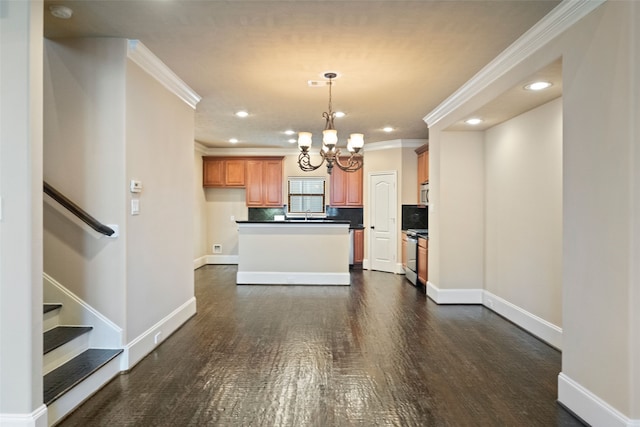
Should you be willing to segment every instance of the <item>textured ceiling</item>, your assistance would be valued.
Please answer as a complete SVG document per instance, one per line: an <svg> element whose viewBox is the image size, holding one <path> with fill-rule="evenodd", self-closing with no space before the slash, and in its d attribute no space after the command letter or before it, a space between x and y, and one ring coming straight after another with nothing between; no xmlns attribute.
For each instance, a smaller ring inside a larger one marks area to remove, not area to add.
<svg viewBox="0 0 640 427"><path fill-rule="evenodd" d="M307 80L322 80L325 71L334 71L339 74L333 85L333 110L347 112L347 117L336 119L335 125L342 145L351 132L365 133L365 143L398 139L428 138L428 129L422 118L555 7L560 2L551 0L399 1L295 1L99 0L45 2L45 37L119 37L140 40L203 98L196 108L196 140L209 147L230 147L229 138L238 138L238 147L292 147L284 130L311 131L317 144L325 123L321 113L327 109L328 91L326 86L308 87ZM47 11L50 4L65 4L75 12L70 20L53 18ZM244 108L251 114L245 119L234 117L234 112ZM381 131L384 126L394 127L392 134Z"/></svg>

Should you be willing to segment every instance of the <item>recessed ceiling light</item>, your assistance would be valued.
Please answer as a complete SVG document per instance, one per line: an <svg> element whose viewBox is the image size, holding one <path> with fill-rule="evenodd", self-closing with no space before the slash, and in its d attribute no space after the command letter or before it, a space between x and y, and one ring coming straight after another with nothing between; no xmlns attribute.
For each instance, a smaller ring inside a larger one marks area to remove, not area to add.
<svg viewBox="0 0 640 427"><path fill-rule="evenodd" d="M296 139L292 138L287 141L290 143L296 143L297 141Z"/></svg>
<svg viewBox="0 0 640 427"><path fill-rule="evenodd" d="M336 118L341 118L347 115L346 114L346 113L339 111L338 111L334 113Z"/></svg>
<svg viewBox="0 0 640 427"><path fill-rule="evenodd" d="M483 122L483 120L479 118L472 118L468 119L464 122L470 125L475 125L479 124Z"/></svg>
<svg viewBox="0 0 640 427"><path fill-rule="evenodd" d="M537 91L545 89L553 85L552 84L552 83L545 81L536 81L538 82L533 82L524 86L524 89L533 91Z"/></svg>
<svg viewBox="0 0 640 427"><path fill-rule="evenodd" d="M230 143L235 144L239 142L238 139L234 138L231 138L229 141Z"/></svg>
<svg viewBox="0 0 640 427"><path fill-rule="evenodd" d="M246 111L239 111L235 113L236 116L241 117L246 117L250 114Z"/></svg>
<svg viewBox="0 0 640 427"><path fill-rule="evenodd" d="M295 134L295 131L289 129L289 130L284 131L285 134L287 135L291 135Z"/></svg>
<svg viewBox="0 0 640 427"><path fill-rule="evenodd" d="M71 18L73 14L73 10L68 7L61 5L51 5L49 8L50 12L54 17L62 19L69 19Z"/></svg>
<svg viewBox="0 0 640 427"><path fill-rule="evenodd" d="M388 133L393 131L394 129L392 127L386 126L388 127L384 127L383 130L383 131Z"/></svg>

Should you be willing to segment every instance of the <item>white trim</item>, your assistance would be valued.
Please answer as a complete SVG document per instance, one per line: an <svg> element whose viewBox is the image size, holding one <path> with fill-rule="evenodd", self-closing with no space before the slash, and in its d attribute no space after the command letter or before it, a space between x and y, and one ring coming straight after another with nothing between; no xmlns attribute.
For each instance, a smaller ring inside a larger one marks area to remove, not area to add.
<svg viewBox="0 0 640 427"><path fill-rule="evenodd" d="M483 299L483 305L534 335L560 351L562 348L562 342L563 330L559 327L495 295L488 291L484 290Z"/></svg>
<svg viewBox="0 0 640 427"><path fill-rule="evenodd" d="M440 289L430 281L427 281L426 291L428 297L438 304L482 304L483 300L483 289Z"/></svg>
<svg viewBox="0 0 640 427"><path fill-rule="evenodd" d="M607 0L564 0L548 14L532 27L463 85L427 115L422 119L431 127L475 96L504 74L565 31L578 21L604 3Z"/></svg>
<svg viewBox="0 0 640 427"><path fill-rule="evenodd" d="M208 150L208 147L201 143L202 142L194 141L194 149L195 151L206 155Z"/></svg>
<svg viewBox="0 0 640 427"><path fill-rule="evenodd" d="M194 109L201 99L201 97L181 79L165 64L138 40L128 40L128 49L127 56L135 63L164 86L167 89Z"/></svg>
<svg viewBox="0 0 640 427"><path fill-rule="evenodd" d="M203 256L194 260L194 270L195 270L203 266L208 264L207 261L207 256Z"/></svg>
<svg viewBox="0 0 640 427"><path fill-rule="evenodd" d="M346 286L350 285L350 273L297 272L248 272L237 272L237 284L251 284L274 285L329 285Z"/></svg>
<svg viewBox="0 0 640 427"><path fill-rule="evenodd" d="M205 148L204 155L211 156L296 156L300 153L298 149L289 147L273 148L238 147L232 148L208 147L203 143L196 141L197 144L201 144Z"/></svg>
<svg viewBox="0 0 640 427"><path fill-rule="evenodd" d="M143 358L193 316L196 314L196 300L194 296L140 335L125 346L120 369L124 371L131 369ZM160 332L160 339L156 344L155 337Z"/></svg>
<svg viewBox="0 0 640 427"><path fill-rule="evenodd" d="M401 275L405 275L405 270L402 264L403 263L396 263L396 265L394 273L397 274Z"/></svg>
<svg viewBox="0 0 640 427"><path fill-rule="evenodd" d="M47 427L47 409L46 405L42 405L32 412L24 414L0 413L0 426L13 427Z"/></svg>
<svg viewBox="0 0 640 427"><path fill-rule="evenodd" d="M627 417L584 387L562 372L558 376L558 401L572 411L589 424L595 426L620 427L640 427L640 419L631 419Z"/></svg>
<svg viewBox="0 0 640 427"><path fill-rule="evenodd" d="M495 295L488 291L481 289L440 289L431 282L427 282L426 290L428 297L438 304L480 304L505 318L552 346L560 350L562 349L562 343L563 329L521 308L502 298Z"/></svg>
<svg viewBox="0 0 640 427"><path fill-rule="evenodd" d="M96 348L121 348L123 343L123 330L109 319L96 310L86 302L81 299L66 288L49 275L43 272L43 299L45 303L61 303L64 307L58 311L59 323L72 325L91 325L93 328L90 334L89 347Z"/></svg>
<svg viewBox="0 0 640 427"><path fill-rule="evenodd" d="M370 270L370 263L368 258L365 258L364 257L362 266L363 270Z"/></svg>
<svg viewBox="0 0 640 427"><path fill-rule="evenodd" d="M420 147L425 144L428 144L428 139L397 139L395 140L381 141L377 142L373 142L365 144L364 149L365 153L367 152L383 150L401 148L416 148Z"/></svg>
<svg viewBox="0 0 640 427"><path fill-rule="evenodd" d="M239 263L238 255L206 255L206 264L227 264L231 265Z"/></svg>

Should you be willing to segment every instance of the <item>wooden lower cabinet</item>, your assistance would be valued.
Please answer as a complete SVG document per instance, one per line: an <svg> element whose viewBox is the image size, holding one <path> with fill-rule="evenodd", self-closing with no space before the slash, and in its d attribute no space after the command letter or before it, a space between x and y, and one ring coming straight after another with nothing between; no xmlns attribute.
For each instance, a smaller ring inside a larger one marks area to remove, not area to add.
<svg viewBox="0 0 640 427"><path fill-rule="evenodd" d="M354 232L354 266L361 267L363 262L364 256L364 229L355 229Z"/></svg>
<svg viewBox="0 0 640 427"><path fill-rule="evenodd" d="M418 271L417 273L419 282L423 285L427 286L426 285L428 278L428 240L424 238L418 238L418 250L417 265Z"/></svg>

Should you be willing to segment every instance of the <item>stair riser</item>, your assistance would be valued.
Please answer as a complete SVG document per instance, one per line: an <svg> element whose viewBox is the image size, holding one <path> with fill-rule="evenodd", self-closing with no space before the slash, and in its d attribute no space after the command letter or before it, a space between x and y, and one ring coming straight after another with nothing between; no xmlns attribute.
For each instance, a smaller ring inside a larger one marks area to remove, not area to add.
<svg viewBox="0 0 640 427"><path fill-rule="evenodd" d="M43 314L43 331L45 332L50 330L60 325L59 320L59 315L60 309L52 311Z"/></svg>
<svg viewBox="0 0 640 427"><path fill-rule="evenodd" d="M51 426L60 420L97 391L108 382L120 373L121 354L113 359L89 377L63 395L63 396L53 402L47 407L48 425Z"/></svg>
<svg viewBox="0 0 640 427"><path fill-rule="evenodd" d="M75 357L89 348L89 335L91 334L86 333L51 351L44 355L43 360L43 376Z"/></svg>

